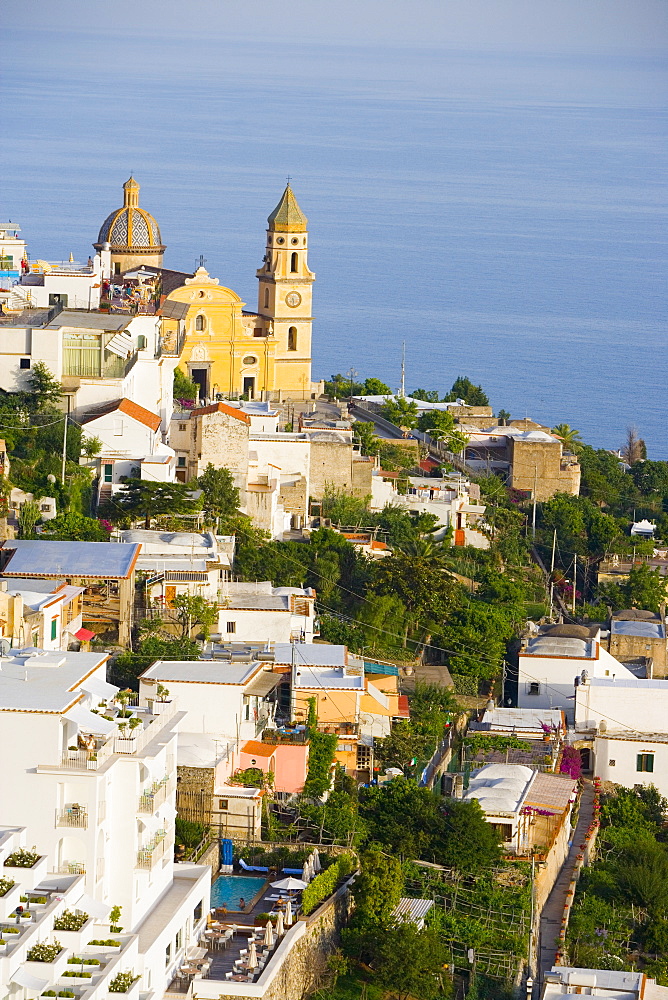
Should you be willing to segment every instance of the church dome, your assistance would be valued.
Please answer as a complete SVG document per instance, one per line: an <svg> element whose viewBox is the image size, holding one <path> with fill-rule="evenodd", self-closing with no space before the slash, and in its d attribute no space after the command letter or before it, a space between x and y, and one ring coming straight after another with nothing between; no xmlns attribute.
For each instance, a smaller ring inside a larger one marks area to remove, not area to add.
<svg viewBox="0 0 668 1000"><path fill-rule="evenodd" d="M124 205L110 214L103 223L100 229L97 241L94 245L97 250L101 249L103 244L108 242L112 252L149 253L163 253L165 249L157 222L151 214L139 207L139 184L131 177L123 184L124 194Z"/></svg>

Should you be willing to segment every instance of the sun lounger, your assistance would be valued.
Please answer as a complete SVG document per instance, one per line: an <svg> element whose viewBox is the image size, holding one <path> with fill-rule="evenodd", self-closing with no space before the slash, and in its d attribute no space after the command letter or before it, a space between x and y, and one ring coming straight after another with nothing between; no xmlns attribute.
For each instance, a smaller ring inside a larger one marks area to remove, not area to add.
<svg viewBox="0 0 668 1000"><path fill-rule="evenodd" d="M268 873L269 870L268 867L256 866L247 865L244 860L240 858L239 863L240 867L245 871L248 871Z"/></svg>
<svg viewBox="0 0 668 1000"><path fill-rule="evenodd" d="M298 869L288 868L283 868L283 872L286 874L291 874L298 875L300 878L304 870L302 868Z"/></svg>

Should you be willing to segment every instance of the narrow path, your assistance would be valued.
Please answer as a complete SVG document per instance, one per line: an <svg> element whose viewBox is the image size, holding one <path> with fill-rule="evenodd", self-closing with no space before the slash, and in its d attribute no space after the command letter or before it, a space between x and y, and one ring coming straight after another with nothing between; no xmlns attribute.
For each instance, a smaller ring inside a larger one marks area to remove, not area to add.
<svg viewBox="0 0 668 1000"><path fill-rule="evenodd" d="M561 925L561 921L566 901L566 893L572 877L576 858L593 818L593 808L594 794L591 780L585 779L584 786L581 794L578 821L572 836L571 847L543 909L540 920L540 944L538 962L541 982L544 975L553 966L557 949L557 941Z"/></svg>

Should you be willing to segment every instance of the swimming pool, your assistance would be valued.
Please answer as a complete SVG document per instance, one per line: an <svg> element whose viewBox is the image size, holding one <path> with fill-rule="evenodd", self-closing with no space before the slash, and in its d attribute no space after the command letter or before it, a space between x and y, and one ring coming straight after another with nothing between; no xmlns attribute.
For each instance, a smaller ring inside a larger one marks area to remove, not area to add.
<svg viewBox="0 0 668 1000"><path fill-rule="evenodd" d="M262 890L267 882L266 878L234 875L221 875L211 885L211 907L219 907L225 905L229 911L239 911L239 901L242 897L248 906Z"/></svg>

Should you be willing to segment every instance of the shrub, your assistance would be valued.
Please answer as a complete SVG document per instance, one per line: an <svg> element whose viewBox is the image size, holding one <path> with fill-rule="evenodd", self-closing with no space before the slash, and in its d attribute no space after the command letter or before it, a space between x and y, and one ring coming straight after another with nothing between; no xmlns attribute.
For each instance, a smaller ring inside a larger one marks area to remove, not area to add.
<svg viewBox="0 0 668 1000"><path fill-rule="evenodd" d="M110 983L108 987L109 992L124 993L128 992L134 983L139 977L134 975L133 971L118 973Z"/></svg>
<svg viewBox="0 0 668 1000"><path fill-rule="evenodd" d="M88 942L89 945L100 947L121 947L122 942L112 939L93 939Z"/></svg>
<svg viewBox="0 0 668 1000"><path fill-rule="evenodd" d="M51 945L43 942L35 944L27 953L27 960L32 961L49 963L55 960L62 949L62 945L58 941L54 941Z"/></svg>
<svg viewBox="0 0 668 1000"><path fill-rule="evenodd" d="M341 880L351 873L354 867L353 855L346 853L339 856L335 862L317 875L303 892L302 897L302 911L306 916L313 911L320 902L332 894Z"/></svg>
<svg viewBox="0 0 668 1000"><path fill-rule="evenodd" d="M333 763L338 741L337 735L322 733L313 729L309 734L309 749L308 772L303 791L304 796L319 798L330 788L331 780L331 767Z"/></svg>
<svg viewBox="0 0 668 1000"><path fill-rule="evenodd" d="M88 919L88 914L83 912L79 913L74 913L66 908L61 914L54 919L54 930L65 931L79 931L84 925Z"/></svg>
<svg viewBox="0 0 668 1000"><path fill-rule="evenodd" d="M86 958L74 956L69 958L68 959L68 964L91 965L96 965L96 966L100 964L99 960L94 958Z"/></svg>
<svg viewBox="0 0 668 1000"><path fill-rule="evenodd" d="M4 896L15 884L15 881L0 876L0 897Z"/></svg>
<svg viewBox="0 0 668 1000"><path fill-rule="evenodd" d="M63 977L74 978L84 978L88 979L92 978L92 973L79 970L78 971L70 970L65 970L62 974Z"/></svg>
<svg viewBox="0 0 668 1000"><path fill-rule="evenodd" d="M70 990L63 990L58 992L58 997L65 998L74 998L75 994Z"/></svg>
<svg viewBox="0 0 668 1000"><path fill-rule="evenodd" d="M8 856L4 863L4 867L17 867L32 868L39 859L40 855L33 851L28 851L22 848Z"/></svg>

